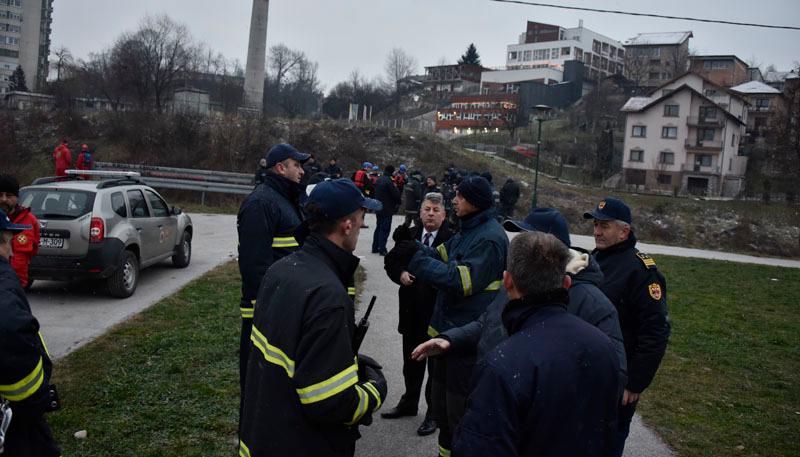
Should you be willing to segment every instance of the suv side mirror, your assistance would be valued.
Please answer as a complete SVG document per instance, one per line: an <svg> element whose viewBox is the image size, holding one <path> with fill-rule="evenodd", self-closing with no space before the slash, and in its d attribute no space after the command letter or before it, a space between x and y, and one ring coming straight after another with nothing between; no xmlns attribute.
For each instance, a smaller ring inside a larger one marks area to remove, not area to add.
<svg viewBox="0 0 800 457"><path fill-rule="evenodd" d="M171 214L176 216L182 214L182 209L178 207L173 206L171 209Z"/></svg>

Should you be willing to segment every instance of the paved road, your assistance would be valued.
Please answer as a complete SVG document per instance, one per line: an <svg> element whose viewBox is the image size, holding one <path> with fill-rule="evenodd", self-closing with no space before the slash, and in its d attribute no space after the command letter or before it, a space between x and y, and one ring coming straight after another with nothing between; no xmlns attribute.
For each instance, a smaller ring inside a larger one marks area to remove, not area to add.
<svg viewBox="0 0 800 457"><path fill-rule="evenodd" d="M369 229L362 230L356 254L362 257L361 265L367 270L367 278L363 290L359 291L362 303L366 303L373 294L379 298L373 311L370 329L363 345L363 352L377 359L384 367L384 372L389 385L389 395L383 408L389 408L395 406L404 389L402 374L401 338L397 331L398 309L397 286L389 280L383 269L383 257L370 253L373 228L375 224L374 216L368 216ZM419 406L420 415L416 417L388 420L377 417L371 427L362 427L362 438L357 444L356 456L413 457L419 456L431 457L437 454L436 434L420 438L415 432L423 417L426 407L424 397ZM669 457L673 454L654 432L643 426L637 414L625 452L625 457ZM394 217L393 228L403 221L400 217Z"/></svg>
<svg viewBox="0 0 800 457"><path fill-rule="evenodd" d="M110 327L124 320L177 291L187 283L236 255L235 215L191 215L194 226L193 251L190 266L184 269L173 268L168 260L142 271L139 285L134 295L126 299L117 299L109 297L102 288L83 283L69 285L63 282L36 281L28 297L34 314L39 320L45 340L52 355L56 358L63 356L102 334Z"/></svg>

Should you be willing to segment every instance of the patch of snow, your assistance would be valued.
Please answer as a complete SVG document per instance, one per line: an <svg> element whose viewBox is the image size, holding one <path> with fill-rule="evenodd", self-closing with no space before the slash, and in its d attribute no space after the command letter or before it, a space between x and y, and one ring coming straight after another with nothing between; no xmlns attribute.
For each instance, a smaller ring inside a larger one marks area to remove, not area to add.
<svg viewBox="0 0 800 457"><path fill-rule="evenodd" d="M777 94L781 93L779 90L772 87L759 81L750 81L731 88L731 90L741 93L764 94Z"/></svg>
<svg viewBox="0 0 800 457"><path fill-rule="evenodd" d="M680 44L689 38L693 36L691 31L686 31L682 32L669 32L647 33L641 33L625 42L625 46L638 45L661 45Z"/></svg>
<svg viewBox="0 0 800 457"><path fill-rule="evenodd" d="M646 106L654 100L649 97L631 97L625 104L621 109L621 111L626 112L631 112L640 111Z"/></svg>

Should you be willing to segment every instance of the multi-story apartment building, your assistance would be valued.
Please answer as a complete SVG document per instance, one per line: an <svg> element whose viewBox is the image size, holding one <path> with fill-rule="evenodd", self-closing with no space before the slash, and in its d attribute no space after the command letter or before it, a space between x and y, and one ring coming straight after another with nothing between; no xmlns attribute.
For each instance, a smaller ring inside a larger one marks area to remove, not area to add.
<svg viewBox="0 0 800 457"><path fill-rule="evenodd" d="M642 88L655 88L682 74L688 69L689 47L689 39L694 36L690 30L681 32L641 33L625 42L626 57L625 61L626 77Z"/></svg>
<svg viewBox="0 0 800 457"><path fill-rule="evenodd" d="M7 91L11 74L16 70L17 66L21 66L26 76L26 84L29 90L35 91L43 87L48 71L48 59L50 48L50 40L52 9L53 0L0 0L0 93Z"/></svg>
<svg viewBox="0 0 800 457"><path fill-rule="evenodd" d="M453 94L476 94L480 92L481 72L487 69L479 65L463 64L455 64L453 65L442 65L425 67L426 73L424 84L426 89L441 98L445 98Z"/></svg>
<svg viewBox="0 0 800 457"><path fill-rule="evenodd" d="M703 56L690 56L690 70L713 82L714 83L723 87L733 87L751 80L751 73L747 64L739 58L734 55L707 55Z"/></svg>
<svg viewBox="0 0 800 457"><path fill-rule="evenodd" d="M661 86L648 97L632 97L621 110L626 113L623 166L623 183L630 188L711 196L734 197L742 191L748 157L740 155L739 149L747 121L747 102L738 94L728 90L696 74L689 72Z"/></svg>
<svg viewBox="0 0 800 457"><path fill-rule="evenodd" d="M553 68L563 71L565 61L576 60L583 62L587 69L586 77L596 80L614 74L622 74L624 69L625 52L620 42L583 27L582 19L578 27L570 28L528 21L526 32L520 35L518 43L507 46L507 57L506 66L507 70L546 68Z"/></svg>
<svg viewBox="0 0 800 457"><path fill-rule="evenodd" d="M748 103L748 111L745 143L752 144L763 138L764 132L768 125L770 117L775 113L783 110L785 102L784 94L779 90L760 81L750 81L731 88L730 90L742 96Z"/></svg>
<svg viewBox="0 0 800 457"><path fill-rule="evenodd" d="M450 102L447 106L437 111L435 127L437 132L452 135L462 135L480 132L497 131L506 128L511 124L515 123L518 112L518 96L514 94L499 94L495 95L458 95L451 97Z"/></svg>

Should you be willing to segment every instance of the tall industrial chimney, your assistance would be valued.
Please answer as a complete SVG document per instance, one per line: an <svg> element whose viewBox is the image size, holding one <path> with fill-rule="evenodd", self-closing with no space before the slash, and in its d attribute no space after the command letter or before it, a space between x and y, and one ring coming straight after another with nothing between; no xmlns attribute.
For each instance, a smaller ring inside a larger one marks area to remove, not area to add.
<svg viewBox="0 0 800 457"><path fill-rule="evenodd" d="M267 32L269 0L253 0L250 29L248 50L245 74L244 97L244 108L261 113L263 106L263 91L265 76L266 41Z"/></svg>

